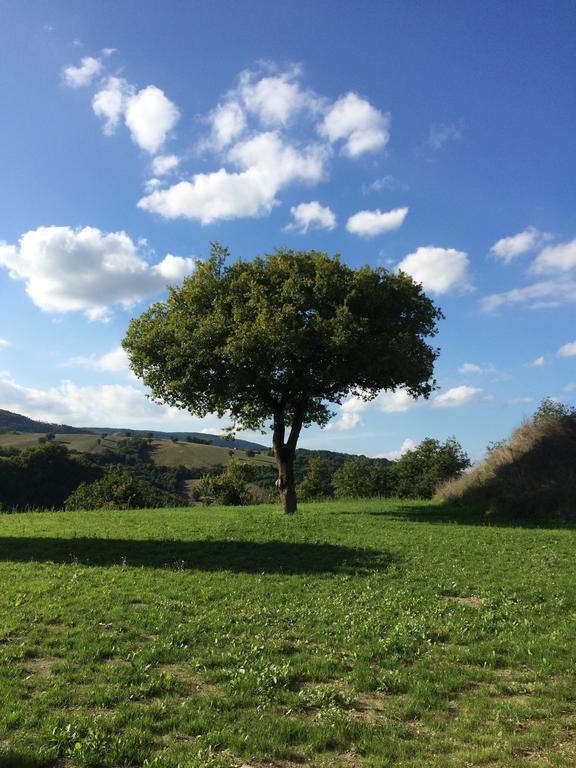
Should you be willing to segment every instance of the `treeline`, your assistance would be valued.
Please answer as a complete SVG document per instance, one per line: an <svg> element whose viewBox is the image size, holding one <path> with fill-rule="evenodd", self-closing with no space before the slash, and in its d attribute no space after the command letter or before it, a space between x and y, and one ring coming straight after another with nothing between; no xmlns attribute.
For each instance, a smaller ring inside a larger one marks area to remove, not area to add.
<svg viewBox="0 0 576 768"><path fill-rule="evenodd" d="M161 467L154 464L148 455L149 445L146 439L134 438L120 441L112 448L104 448L103 453L80 454L68 450L64 445L48 440L38 446L20 451L14 448L0 449L0 510L13 511L30 509L95 508L123 508L181 506L186 502L179 491L182 481L202 474L201 470L190 470L185 467Z"/></svg>
<svg viewBox="0 0 576 768"><path fill-rule="evenodd" d="M195 480L191 499L196 502L238 505L275 500L275 465L255 465L232 460L227 467L195 468L158 466L152 461L150 440L145 438L125 438L107 447L105 435L100 439L99 452L83 454L71 451L46 435L41 445L19 451L15 448L0 450L0 510L48 509L147 508L185 505L190 502L184 490L185 480ZM429 438L395 462L327 451L297 451L296 476L299 497L304 500L338 497L411 497L430 498L440 483L459 476L471 463L456 439L449 439L443 443Z"/></svg>

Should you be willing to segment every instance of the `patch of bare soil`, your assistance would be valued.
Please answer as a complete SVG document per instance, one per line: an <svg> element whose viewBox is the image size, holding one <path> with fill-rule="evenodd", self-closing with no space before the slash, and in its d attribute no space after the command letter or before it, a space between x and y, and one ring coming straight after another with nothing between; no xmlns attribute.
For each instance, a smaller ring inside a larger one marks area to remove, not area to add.
<svg viewBox="0 0 576 768"><path fill-rule="evenodd" d="M472 608L477 609L481 607L485 604L486 600L487 599L475 596L444 596L446 600L462 605Z"/></svg>
<svg viewBox="0 0 576 768"><path fill-rule="evenodd" d="M40 657L38 658L30 658L25 660L25 667L27 674L26 679L33 677L38 677L45 678L50 676L53 668L57 663L62 662L62 659L57 657Z"/></svg>

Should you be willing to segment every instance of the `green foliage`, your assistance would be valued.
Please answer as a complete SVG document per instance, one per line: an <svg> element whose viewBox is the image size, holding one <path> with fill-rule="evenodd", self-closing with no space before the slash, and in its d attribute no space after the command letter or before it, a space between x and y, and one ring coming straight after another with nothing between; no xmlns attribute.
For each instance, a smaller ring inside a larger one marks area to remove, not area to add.
<svg viewBox="0 0 576 768"><path fill-rule="evenodd" d="M90 464L85 458L70 453L65 446L54 442L49 442L40 446L23 450L5 458L0 458L0 506L5 509L46 508L61 508L66 498L83 482L93 480L101 474L101 470Z"/></svg>
<svg viewBox="0 0 576 768"><path fill-rule="evenodd" d="M310 500L328 498L334 495L334 490L332 484L332 479L333 471L329 462L318 456L314 456L309 460L307 471L305 477L298 487L298 493L301 498L305 500Z"/></svg>
<svg viewBox="0 0 576 768"><path fill-rule="evenodd" d="M356 271L324 253L283 251L252 260L224 265L229 251L215 244L210 257L177 289L172 289L167 301L155 304L131 323L123 343L133 369L160 400L204 416L211 411L223 416L228 413L238 425L255 430L265 425L277 406L283 403L289 421L299 403L304 407L303 424L326 423L331 415L326 402L338 402L353 389L370 398L383 388L407 387L414 396L430 394L432 370L437 353L424 340L434 335L441 313L409 276L364 267Z"/></svg>
<svg viewBox="0 0 576 768"><path fill-rule="evenodd" d="M393 470L388 462L374 459L370 459L364 456L355 456L346 461L333 475L332 482L336 496L342 498L364 498L380 496L384 497L393 495L395 490Z"/></svg>
<svg viewBox="0 0 576 768"><path fill-rule="evenodd" d="M135 477L125 469L119 466L107 466L101 479L87 483L81 483L65 502L66 509L75 510L147 508L161 507L169 505L180 506L184 503L179 497L162 490L143 480Z"/></svg>
<svg viewBox="0 0 576 768"><path fill-rule="evenodd" d="M281 250L266 256L225 265L229 251L214 243L211 254L179 288L171 290L166 302L159 302L131 322L123 343L134 372L145 382L156 399L202 416L212 413L231 418L234 427L255 430L264 428L273 418L273 444L278 467L278 488L285 513L296 509L294 454L301 429L313 423L326 424L332 415L329 403L340 403L350 392L369 401L383 389L405 388L411 395L428 397L434 386L433 367L438 351L427 344L427 339L435 335L442 314L409 275L365 267L355 270L322 252Z"/></svg>
<svg viewBox="0 0 576 768"><path fill-rule="evenodd" d="M568 417L576 416L576 408L550 398L544 398L541 402L533 415L532 420L535 423L548 420L559 420Z"/></svg>
<svg viewBox="0 0 576 768"><path fill-rule="evenodd" d="M471 465L469 457L455 438L449 438L443 444L432 438L426 438L415 449L404 454L395 464L394 472L396 481L396 494L402 498L432 498L439 484L457 477Z"/></svg>
<svg viewBox="0 0 576 768"><path fill-rule="evenodd" d="M233 459L221 474L216 475L212 474L203 476L195 487L195 495L216 501L221 504L233 506L252 504L254 500L253 495L247 487L247 483L252 480L254 474L251 465Z"/></svg>

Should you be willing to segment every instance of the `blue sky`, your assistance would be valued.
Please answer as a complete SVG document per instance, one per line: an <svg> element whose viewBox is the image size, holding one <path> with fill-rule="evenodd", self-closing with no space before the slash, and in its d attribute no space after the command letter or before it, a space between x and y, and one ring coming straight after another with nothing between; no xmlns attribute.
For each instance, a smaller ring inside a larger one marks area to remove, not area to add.
<svg viewBox="0 0 576 768"><path fill-rule="evenodd" d="M413 402L402 392L381 394L370 406L352 399L342 405L328 429L309 428L301 439L301 446L390 456L428 436L457 438L476 459L489 441L502 438L546 396L576 401L576 155L575 151L576 11L573 2L323 2L106 2L0 2L1 179L0 192L0 407L51 421L137 428L218 430L216 418L199 419L149 403L118 348L130 318L164 295L166 283L178 284L216 239L229 247L234 257L250 258L281 246L339 252L348 264L403 268L421 282L446 315L435 343L442 348L436 371L439 388L429 402Z"/></svg>

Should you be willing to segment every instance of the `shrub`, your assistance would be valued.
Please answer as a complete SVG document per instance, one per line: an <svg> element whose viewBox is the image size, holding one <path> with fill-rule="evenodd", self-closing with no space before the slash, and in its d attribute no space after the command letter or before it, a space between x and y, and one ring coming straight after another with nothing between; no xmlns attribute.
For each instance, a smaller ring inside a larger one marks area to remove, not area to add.
<svg viewBox="0 0 576 768"><path fill-rule="evenodd" d="M334 495L334 490L332 484L332 478L333 470L329 462L317 456L313 456L309 461L306 474L302 482L298 487L298 494L302 499L307 500L326 498L330 497Z"/></svg>
<svg viewBox="0 0 576 768"><path fill-rule="evenodd" d="M414 450L406 452L395 464L394 472L396 481L396 494L402 498L431 498L440 484L460 476L472 463L460 444L453 438L449 438L443 444L432 438L426 438Z"/></svg>
<svg viewBox="0 0 576 768"><path fill-rule="evenodd" d="M204 475L195 486L195 496L213 500L221 504L234 506L251 504L255 500L252 492L247 488L247 484L253 477L250 465L232 459L223 473L216 475Z"/></svg>
<svg viewBox="0 0 576 768"><path fill-rule="evenodd" d="M341 467L334 472L332 482L336 497L347 497L356 498L394 495L394 476L391 464L382 460L370 459L364 456L354 456L346 461Z"/></svg>
<svg viewBox="0 0 576 768"><path fill-rule="evenodd" d="M107 466L102 478L93 482L81 483L65 502L65 508L73 510L104 509L154 508L168 506L182 506L183 502L181 498L158 488L146 481L133 476L125 469L120 466Z"/></svg>

